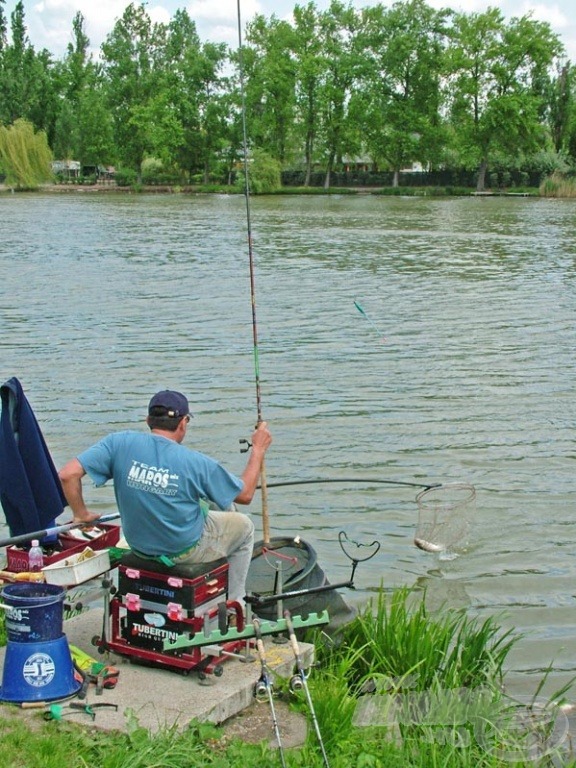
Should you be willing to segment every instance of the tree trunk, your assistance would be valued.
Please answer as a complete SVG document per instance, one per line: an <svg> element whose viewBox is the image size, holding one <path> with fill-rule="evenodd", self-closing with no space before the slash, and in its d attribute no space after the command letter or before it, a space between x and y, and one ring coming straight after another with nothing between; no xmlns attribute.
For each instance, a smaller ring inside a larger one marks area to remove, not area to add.
<svg viewBox="0 0 576 768"><path fill-rule="evenodd" d="M333 167L335 155L332 151L328 160L325 177L324 184L324 189L326 190L330 188L331 178L331 172Z"/></svg>
<svg viewBox="0 0 576 768"><path fill-rule="evenodd" d="M309 188L311 179L312 157L312 143L311 139L308 135L306 138L305 153L305 175L304 186Z"/></svg>
<svg viewBox="0 0 576 768"><path fill-rule="evenodd" d="M486 174L488 163L487 159L485 158L481 161L478 172L478 176L476 190L478 192L483 192L485 189L485 184Z"/></svg>

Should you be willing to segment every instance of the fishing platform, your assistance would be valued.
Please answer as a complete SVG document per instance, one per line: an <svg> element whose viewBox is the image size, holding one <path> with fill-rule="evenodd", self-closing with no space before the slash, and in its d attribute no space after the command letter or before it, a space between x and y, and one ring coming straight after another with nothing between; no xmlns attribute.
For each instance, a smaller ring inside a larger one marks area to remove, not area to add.
<svg viewBox="0 0 576 768"><path fill-rule="evenodd" d="M236 659L227 660L225 672L219 679L209 674L203 682L195 676L172 673L158 667L135 664L128 658L111 651L105 658L120 671L118 684L112 689L104 689L101 695L97 695L91 685L86 700L88 705L103 703L117 704L118 710L111 707L95 708L94 728L106 731L129 731L135 723L151 733L174 727L182 731L194 720L218 724L225 722L254 704L254 686L259 674L259 665L255 657L248 664ZM100 634L104 617L103 608L95 607L64 622L65 633L71 645L88 650L92 647L92 639ZM288 644L276 644L268 636L265 640L269 665L274 674L289 679L293 669L294 657ZM7 703L0 705L0 713L2 717L10 711L12 716L22 718L36 717L45 707L16 707ZM314 648L310 644L300 643L301 652L307 664L313 662ZM68 719L79 724L93 724L81 711L74 711L74 715ZM0 648L0 667L4 664L5 648ZM70 712L65 702L61 705L64 713Z"/></svg>

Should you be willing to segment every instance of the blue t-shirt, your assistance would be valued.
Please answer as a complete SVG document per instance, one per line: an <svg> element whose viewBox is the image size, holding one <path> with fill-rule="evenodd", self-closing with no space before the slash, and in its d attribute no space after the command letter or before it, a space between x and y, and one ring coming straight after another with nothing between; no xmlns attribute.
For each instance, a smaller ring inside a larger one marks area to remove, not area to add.
<svg viewBox="0 0 576 768"><path fill-rule="evenodd" d="M212 501L221 509L228 509L244 485L242 480L229 472L212 458L187 448L173 440L155 434L132 431L124 431L109 435L77 457L86 472L97 486L102 486L110 479L114 479L114 490L124 535L131 548L149 555L175 555L193 546L203 534L204 516L200 506L200 500Z"/></svg>

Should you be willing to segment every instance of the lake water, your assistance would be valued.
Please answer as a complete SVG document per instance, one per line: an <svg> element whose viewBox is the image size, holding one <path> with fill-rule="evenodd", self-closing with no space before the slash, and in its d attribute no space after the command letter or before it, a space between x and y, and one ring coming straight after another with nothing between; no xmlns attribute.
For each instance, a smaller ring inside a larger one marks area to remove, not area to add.
<svg viewBox="0 0 576 768"><path fill-rule="evenodd" d="M358 542L380 541L379 555L358 569L352 602L363 603L379 585L426 587L429 604L467 608L471 615L494 616L525 635L510 658L513 681L533 691L544 669L553 664L552 685L560 685L576 673L576 568L574 402L576 331L576 202L517 198L399 199L336 196L260 198L251 200L262 411L275 436L266 464L268 482L345 478L350 482L269 488L271 535L300 535L314 547L331 582L346 580L351 569L337 542L339 530ZM234 196L5 194L0 199L0 377L19 377L58 466L109 431L144 424L147 401L157 388L176 388L188 393L195 416L187 443L219 458L234 472L244 468L238 440L249 437L257 417L245 201ZM471 483L477 491L476 507L467 549L450 562L414 547L418 487L358 482L362 478L415 483ZM112 490L86 488L92 508L105 514L114 511ZM250 508L259 525L260 498Z"/></svg>

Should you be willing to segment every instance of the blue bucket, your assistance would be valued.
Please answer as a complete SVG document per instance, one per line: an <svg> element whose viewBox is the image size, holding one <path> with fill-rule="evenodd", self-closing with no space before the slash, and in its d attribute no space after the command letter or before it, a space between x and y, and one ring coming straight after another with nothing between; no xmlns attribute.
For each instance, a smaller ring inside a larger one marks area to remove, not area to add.
<svg viewBox="0 0 576 768"><path fill-rule="evenodd" d="M80 689L82 684L75 676L70 650L66 636L62 634L58 639L39 643L28 643L8 642L5 654L0 701L15 702L30 702L51 701L75 695Z"/></svg>
<svg viewBox="0 0 576 768"><path fill-rule="evenodd" d="M54 640L62 636L63 632L63 606L65 591L61 586L48 584L23 582L4 586L1 595L4 604L9 607L5 622L8 640L20 643L33 643Z"/></svg>

